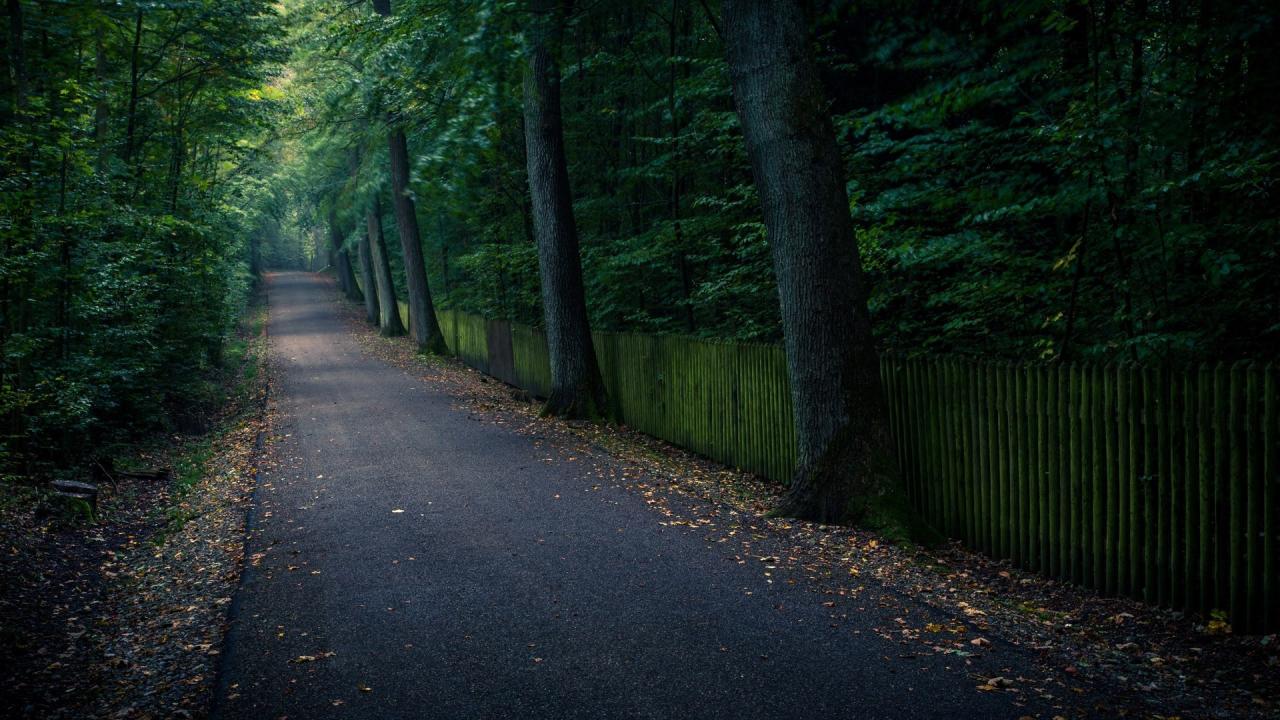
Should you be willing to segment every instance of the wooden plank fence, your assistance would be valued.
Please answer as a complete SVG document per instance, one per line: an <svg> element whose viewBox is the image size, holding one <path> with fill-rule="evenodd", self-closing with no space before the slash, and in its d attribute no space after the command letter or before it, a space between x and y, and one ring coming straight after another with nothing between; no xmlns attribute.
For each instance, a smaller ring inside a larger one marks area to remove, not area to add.
<svg viewBox="0 0 1280 720"><path fill-rule="evenodd" d="M1133 596L1155 604L1203 612L1223 610L1238 630L1266 631L1280 628L1277 555L1280 550L1280 452L1277 445L1277 367L1244 363L1180 368L1115 365L1013 365L944 358L887 358L881 363L899 456L912 501L940 530L990 555L1109 594Z"/></svg>
<svg viewBox="0 0 1280 720"><path fill-rule="evenodd" d="M1112 594L1201 613L1223 611L1237 632L1280 630L1280 368L1252 363L1175 368L1084 364L1012 364L943 357L884 357L882 370L899 461L912 504L937 528L973 548L1032 570ZM789 481L796 454L785 360L781 347L639 334L595 333L596 348L614 411L622 423L727 464L782 482ZM444 310L439 315L450 349L481 372L499 368L503 380L542 397L551 389L546 340L536 328Z"/></svg>

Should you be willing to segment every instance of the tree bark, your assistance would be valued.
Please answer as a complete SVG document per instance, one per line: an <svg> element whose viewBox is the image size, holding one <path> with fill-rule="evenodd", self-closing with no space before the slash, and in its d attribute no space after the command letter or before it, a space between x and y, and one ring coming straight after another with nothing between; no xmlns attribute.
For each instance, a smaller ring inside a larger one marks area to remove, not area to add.
<svg viewBox="0 0 1280 720"><path fill-rule="evenodd" d="M395 294L390 265L388 260L381 220L382 214L379 197L375 196L372 207L367 210L367 224L371 262L375 278L377 299L380 317L379 322L380 334L388 337L405 335L405 330L399 314L399 304Z"/></svg>
<svg viewBox="0 0 1280 720"><path fill-rule="evenodd" d="M13 86L13 122L18 126L26 121L21 117L27 106L28 77L26 64L23 14L20 0L7 0L7 11L9 26L7 47L10 78ZM0 348L7 347L9 338L26 330L25 304L19 299L26 295L21 275L16 283L10 278L15 273L4 273L0 285ZM3 258L13 257L15 253L29 238L31 208L29 203L30 173L24 172L17 204L18 217L14 218L14 232L3 232ZM23 361L13 362L8 353L0 352L0 387L25 388ZM15 438L24 437L25 414L19 409L8 410L2 419L6 435ZM34 148L18 154L17 167L27 170L34 154Z"/></svg>
<svg viewBox="0 0 1280 720"><path fill-rule="evenodd" d="M778 287L797 438L798 468L776 514L828 522L858 522L902 530L906 515L867 307L865 283L852 229L841 162L809 40L809 22L801 0L725 0L723 26L735 100L763 212Z"/></svg>
<svg viewBox="0 0 1280 720"><path fill-rule="evenodd" d="M20 0L7 0L7 12L9 20L8 54L9 70L13 87L15 111L20 111L26 108L26 102L28 81L25 56L23 13Z"/></svg>
<svg viewBox="0 0 1280 720"><path fill-rule="evenodd" d="M126 113L126 127L123 160L127 166L131 166L135 149L135 140L140 77L140 49L143 30L143 11L140 7L136 12L135 19L135 25L130 58L130 91L128 105Z"/></svg>
<svg viewBox="0 0 1280 720"><path fill-rule="evenodd" d="M99 173L105 172L109 166L110 156L109 130L110 116L110 97L107 86L110 68L103 38L100 34L95 40L95 82L94 93L96 97L94 120L94 139L98 154L96 168Z"/></svg>
<svg viewBox="0 0 1280 720"><path fill-rule="evenodd" d="M368 231L360 236L358 249L361 269L361 282L366 312L366 320L370 325L379 325L379 304L372 265L372 256Z"/></svg>
<svg viewBox="0 0 1280 720"><path fill-rule="evenodd" d="M427 276L414 203L409 194L409 182L410 168L406 137L403 129L397 126L392 112L387 114L389 130L388 138L391 172L393 206L401 245L408 297L410 334L420 351L444 355L448 350L436 317ZM391 0L373 0L374 9L381 16L391 15Z"/></svg>
<svg viewBox="0 0 1280 720"><path fill-rule="evenodd" d="M687 333L696 333L696 322L692 297L693 280L681 224L682 178L681 174L682 150L680 143L681 128L677 92L678 84L678 41L680 34L681 0L672 0L668 42L668 111L670 118L671 169L672 173L669 201L669 209L673 231L673 244L676 254L676 262L681 282L683 313Z"/></svg>
<svg viewBox="0 0 1280 720"><path fill-rule="evenodd" d="M533 227L538 249L541 288L553 386L543 413L571 417L601 417L607 413L607 401L589 326L578 241L564 150L560 97L560 72L557 59L559 42L562 37L565 8L554 0L532 0L530 7L523 86L523 99L527 170L531 193Z"/></svg>
<svg viewBox="0 0 1280 720"><path fill-rule="evenodd" d="M394 127L389 135L393 205L400 237L409 305L410 334L420 351L444 355L448 350L436 317L428 282L414 203L408 194L409 167L408 162L407 141L403 130Z"/></svg>
<svg viewBox="0 0 1280 720"><path fill-rule="evenodd" d="M343 246L343 235L339 228L336 211L331 209L328 218L331 243L335 270L340 288L348 299L358 302L362 300L360 291L355 281L349 253Z"/></svg>

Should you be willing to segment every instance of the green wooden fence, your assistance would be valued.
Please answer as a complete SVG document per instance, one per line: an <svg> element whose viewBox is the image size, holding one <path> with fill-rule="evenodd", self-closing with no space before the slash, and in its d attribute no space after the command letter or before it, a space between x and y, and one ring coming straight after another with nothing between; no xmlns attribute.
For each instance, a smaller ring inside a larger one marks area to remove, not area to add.
<svg viewBox="0 0 1280 720"><path fill-rule="evenodd" d="M617 333L593 333L594 342L615 418L631 427L695 451L713 459L775 480L786 481L795 465L795 445L784 353L778 346L724 343L683 337ZM469 365L484 372L497 365L510 365L515 373L501 379L544 398L549 392L551 381L546 340L540 330L504 321L487 321L477 316L454 311L439 311L437 315L450 350ZM511 363L491 356L487 342L496 330L510 332Z"/></svg>
<svg viewBox="0 0 1280 720"><path fill-rule="evenodd" d="M1202 612L1224 610L1237 631L1280 630L1280 410L1279 371L1273 364L1204 365L1186 368L1085 365L1014 365L950 358L885 358L881 365L900 464L912 503L940 530L989 555L1109 594L1132 596L1154 604ZM778 346L715 342L676 336L595 333L596 349L615 414L625 424L724 463L785 483L790 478L796 454L785 358ZM491 364L507 366L503 380L543 397L551 388L546 340L537 329L446 310L438 315L450 348L468 365L487 372ZM492 364L487 340L493 332L509 332L511 358Z"/></svg>
<svg viewBox="0 0 1280 720"><path fill-rule="evenodd" d="M951 359L886 359L882 364L899 456L912 500L939 529L988 554L1110 594L1128 595L1156 604L1199 611L1224 610L1237 629L1261 631L1279 628L1280 475L1277 439L1277 367L1253 364L1209 365L1187 368L1081 365L1010 365Z"/></svg>

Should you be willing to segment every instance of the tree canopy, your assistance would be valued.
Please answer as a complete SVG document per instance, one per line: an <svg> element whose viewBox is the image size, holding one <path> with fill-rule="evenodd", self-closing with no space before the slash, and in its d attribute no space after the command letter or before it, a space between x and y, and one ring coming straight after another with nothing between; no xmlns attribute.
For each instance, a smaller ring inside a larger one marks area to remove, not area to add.
<svg viewBox="0 0 1280 720"><path fill-rule="evenodd" d="M50 463L60 464L165 422L181 422L210 397L201 372L217 364L226 334L238 315L258 261L250 245L287 207L279 202L264 144L279 113L278 77L287 57L284 27L273 3L258 0L159 2L11 2L7 7L0 121L0 158L4 190L0 205L3 256L0 266L0 468L30 473Z"/></svg>
<svg viewBox="0 0 1280 720"><path fill-rule="evenodd" d="M1266 3L1114 2L949 3L879 0L819 3L814 30L833 121L837 127L858 244L869 267L875 327L882 345L901 352L951 352L1017 359L1177 361L1272 357L1280 339L1276 310L1275 121L1267 110L1275 92L1276 16ZM570 13L562 48L564 130L593 328L774 341L780 337L777 303L759 207L732 102L717 4L687 0L652 2L582 3ZM311 169L308 186L340 203L385 190L385 165L363 119L378 107L394 107L408 137L429 274L440 305L540 324L541 314L522 137L520 99L522 5L510 2L397 2L394 15L380 19L362 4L315 0L291 10L299 51L293 84L299 117L316 129L295 151L312 165L346 174L345 152L358 152L362 171L344 180Z"/></svg>

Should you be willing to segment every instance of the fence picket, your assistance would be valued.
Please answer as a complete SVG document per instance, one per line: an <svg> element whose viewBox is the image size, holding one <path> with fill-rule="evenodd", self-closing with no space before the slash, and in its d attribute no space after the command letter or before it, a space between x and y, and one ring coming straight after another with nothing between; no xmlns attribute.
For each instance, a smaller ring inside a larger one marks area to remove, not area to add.
<svg viewBox="0 0 1280 720"><path fill-rule="evenodd" d="M1242 426L1244 407L1244 363L1235 363L1230 370L1228 447L1229 457L1229 550L1230 554L1229 577L1229 616L1232 622L1247 622L1247 613L1244 593L1245 575L1245 550L1244 545L1246 526L1244 462L1245 449L1242 434Z"/></svg>
<svg viewBox="0 0 1280 720"><path fill-rule="evenodd" d="M1212 609L1224 610L1230 607L1229 589L1230 563L1229 473L1230 467L1228 452L1228 422L1226 416L1229 406L1229 369L1220 362L1214 377L1213 441L1214 445L1214 502L1215 525L1217 532L1215 541L1214 596Z"/></svg>
<svg viewBox="0 0 1280 720"><path fill-rule="evenodd" d="M1104 563L1101 590L1108 595L1118 593L1118 556L1119 484L1116 470L1117 446L1115 429L1116 421L1114 410L1117 402L1116 391L1116 372L1113 365L1102 367L1102 383L1103 399L1100 428L1103 438L1103 492L1100 498L1105 521L1102 529Z"/></svg>
<svg viewBox="0 0 1280 720"><path fill-rule="evenodd" d="M1262 547L1262 605L1267 611L1260 629L1280 627L1280 540L1280 427L1280 392L1277 387L1278 368L1269 363L1263 370L1263 427L1261 435L1262 459L1262 493L1261 502L1263 510Z"/></svg>
<svg viewBox="0 0 1280 720"><path fill-rule="evenodd" d="M1244 625L1250 627L1260 624L1262 612L1260 601L1261 554L1259 545L1261 529L1261 508L1259 502L1261 484L1259 476L1261 448L1259 442L1259 430L1258 415L1260 386L1257 363L1250 363L1246 370L1243 416L1243 441L1245 453L1244 472L1241 481L1245 487L1244 501L1246 516L1244 527L1244 546L1245 561L1241 591L1244 597L1245 619Z"/></svg>
<svg viewBox="0 0 1280 720"><path fill-rule="evenodd" d="M1062 544L1060 465L1060 451L1063 437L1059 420L1061 410L1060 397L1062 365L1056 364L1045 369L1047 378L1045 412L1046 432L1045 448L1046 454L1046 477L1045 484L1047 508L1045 547L1046 560L1041 570L1053 576L1060 576L1062 572L1061 554L1058 550Z"/></svg>
<svg viewBox="0 0 1280 720"><path fill-rule="evenodd" d="M1131 515L1130 506L1132 481L1129 462L1129 415L1130 409L1129 386L1129 365L1121 364L1116 367L1115 380L1116 395L1115 414L1116 459L1115 492L1118 500L1115 509L1117 524L1115 553L1116 569L1115 577L1117 592L1124 593L1132 592L1130 572L1130 531Z"/></svg>
<svg viewBox="0 0 1280 720"><path fill-rule="evenodd" d="M970 379L970 364L962 359L958 359L956 366L956 379L957 389L955 423L959 441L957 465L959 469L957 481L961 489L960 498L963 519L960 536L967 542L972 542L974 534L974 522L973 511L975 499L975 486L973 480L973 445L972 428L969 421L973 388Z"/></svg>
<svg viewBox="0 0 1280 720"><path fill-rule="evenodd" d="M1025 535L1026 501L1026 429L1024 409L1026 400L1026 375L1020 368L1010 368L1011 379L1013 386L1012 401L1010 408L1012 513L1011 520L1014 562L1021 565L1026 561L1026 539Z"/></svg>
<svg viewBox="0 0 1280 720"><path fill-rule="evenodd" d="M1183 554L1184 559L1182 605L1187 608L1198 607L1199 585L1199 505L1198 501L1199 487L1197 470L1198 458L1196 428L1197 388L1195 373L1189 368L1182 376L1182 415L1180 420L1182 441L1184 451L1182 468L1184 513Z"/></svg>
<svg viewBox="0 0 1280 720"><path fill-rule="evenodd" d="M1143 584L1143 598L1148 602L1156 602L1160 589L1160 558L1156 553L1158 512L1160 508L1160 487L1156 481L1157 470L1156 461L1156 395L1158 384L1153 368L1144 368L1142 374L1142 449L1143 528L1146 535L1146 579Z"/></svg>

